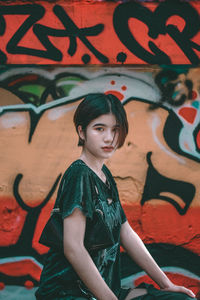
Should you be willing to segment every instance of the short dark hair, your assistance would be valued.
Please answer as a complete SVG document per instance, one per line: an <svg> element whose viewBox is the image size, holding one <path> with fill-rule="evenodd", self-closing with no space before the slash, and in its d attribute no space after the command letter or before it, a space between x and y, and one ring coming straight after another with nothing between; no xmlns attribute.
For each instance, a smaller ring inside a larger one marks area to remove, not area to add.
<svg viewBox="0 0 200 300"><path fill-rule="evenodd" d="M74 117L74 123L78 134L78 126L81 125L83 131L85 131L89 123L93 120L102 115L111 113L114 115L119 126L119 130L118 149L123 145L128 132L128 123L126 113L122 104L119 99L115 96L111 94L95 93L91 93L93 94L88 94L78 106L75 112ZM79 141L78 146L84 146L84 141L79 137Z"/></svg>

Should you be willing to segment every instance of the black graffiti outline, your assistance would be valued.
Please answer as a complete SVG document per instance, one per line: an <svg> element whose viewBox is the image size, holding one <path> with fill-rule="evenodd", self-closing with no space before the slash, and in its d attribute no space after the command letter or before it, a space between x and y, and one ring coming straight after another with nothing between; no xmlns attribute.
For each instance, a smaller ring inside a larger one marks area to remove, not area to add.
<svg viewBox="0 0 200 300"><path fill-rule="evenodd" d="M200 276L200 272L199 255L181 246L184 245L177 245L165 243L151 243L145 245L154 258L160 267L169 267L181 268L188 271L193 273L199 277ZM131 276L141 271L142 271L141 267L136 264L126 252L121 252L121 273L122 279ZM188 261L190 262L188 265Z"/></svg>
<svg viewBox="0 0 200 300"><path fill-rule="evenodd" d="M20 173L16 175L13 186L13 194L17 202L21 208L27 212L22 230L19 237L17 241L14 245L6 246L0 246L0 257L6 258L15 256L16 257L21 257L26 256L33 257L42 264L43 260L46 255L39 254L32 246L32 241L34 236L35 230L41 210L50 200L53 194L54 193L62 175L63 174L59 174L53 184L44 200L38 205L34 207L31 207L26 204L25 203L20 195L19 190L19 185L23 177L24 176ZM10 276L0 272L0 276L1 280L6 284L15 284L19 285L24 284L25 281L30 280L34 285L38 284L37 280L32 277L31 274L32 273L21 276Z"/></svg>
<svg viewBox="0 0 200 300"><path fill-rule="evenodd" d="M190 159L199 163L200 163L200 158L182 150L178 142L179 140L180 133L183 128L183 125L179 118L178 119L176 113L171 110L166 120L163 131L163 136L167 144L174 152L179 154ZM193 132L193 134L194 142L196 147L196 151L199 152L199 151L196 140L198 131L200 127L199 123ZM172 132L174 133L172 134L168 134Z"/></svg>
<svg viewBox="0 0 200 300"><path fill-rule="evenodd" d="M193 133L195 143L196 151L198 151L200 154L200 145L197 144L197 137L199 133L200 135L200 122L196 127Z"/></svg>
<svg viewBox="0 0 200 300"><path fill-rule="evenodd" d="M1 110L0 111L0 116L4 113L9 112L7 113L15 111L16 112L27 112L29 113L30 121L30 126L28 142L31 143L31 142L34 132L41 117L45 111L45 110L40 111L42 112L36 113L33 109L25 108L23 107L26 105L21 106L21 108L19 104L19 108L13 109L8 108L10 107L6 107Z"/></svg>
<svg viewBox="0 0 200 300"><path fill-rule="evenodd" d="M86 37L87 36L95 36L99 34L103 31L104 27L104 25L103 24L99 24L94 26L81 29L79 29L69 16L68 16L66 11L64 10L62 6L58 5L55 5L53 9L54 12L56 16L57 16L64 26L66 30L66 34L70 37L70 41L71 43L68 50L68 54L72 56L75 54L77 45L76 44L76 37L78 37L89 50L94 54L96 58L98 58L100 62L104 63L108 63L108 58L97 50L89 41ZM72 30L69 32L67 32L67 27L68 27Z"/></svg>
<svg viewBox="0 0 200 300"><path fill-rule="evenodd" d="M1 9L0 12L0 36L3 36L5 32L6 26L6 24L4 19L1 14ZM7 57L5 53L1 50L0 51L0 62L1 64L5 64L7 61Z"/></svg>
<svg viewBox="0 0 200 300"><path fill-rule="evenodd" d="M35 4L31 5L27 4L28 5L22 5L0 6L0 24L2 27L0 34L1 35L5 34L6 26L5 21L3 17L5 15L28 15L27 19L23 23L16 31L8 42L6 48L7 52L11 54L22 54L40 57L50 59L56 61L61 61L63 57L62 52L53 45L50 41L48 37L50 36L57 37L69 37L70 43L68 50L68 54L72 56L76 53L77 47L76 39L79 38L82 42L93 54L100 62L104 63L108 63L108 58L96 49L89 41L85 36L95 36L101 33L104 28L104 24L98 24L94 26L90 27L84 28L79 29L66 12L60 5L56 5L53 7L53 11L60 21L64 25L65 29L56 29L52 28L39 24L34 24L38 21L44 16L45 10L43 6ZM43 45L46 50L41 50L19 46L20 42L24 36L31 28L39 41ZM3 62L1 63L5 63L6 59L5 54L1 50L0 55L0 59L2 58Z"/></svg>
<svg viewBox="0 0 200 300"><path fill-rule="evenodd" d="M129 28L128 21L131 18L135 18L141 21L148 26L149 30L148 34L150 38L156 39L160 34L164 35L169 34L184 53L192 64L199 64L200 59L193 49L200 51L200 46L191 40L198 32L200 28L200 22L198 12L188 3L176 0L172 2L171 0L167 0L156 7L155 11L153 12L146 7L139 3L133 2L129 2L117 5L113 15L113 23L116 34L122 43L136 56L150 64L171 64L171 60L169 56L155 45L152 41L149 41L149 48L154 54L144 49L134 37ZM185 22L185 27L181 33L175 25L165 25L168 18L175 15L180 16Z"/></svg>
<svg viewBox="0 0 200 300"><path fill-rule="evenodd" d="M157 171L154 167L152 163L151 158L152 152L148 152L146 156L148 167L143 193L141 201L141 205L144 205L148 201L152 199L157 199L166 201L173 205L176 209L180 215L185 215L191 204L194 198L196 189L194 185L190 183L178 180L175 180L164 176ZM180 197L184 203L184 208L175 200L170 197L159 194L163 192L169 192ZM178 189L176 192L176 188Z"/></svg>
<svg viewBox="0 0 200 300"><path fill-rule="evenodd" d="M28 4L26 5L21 5L1 6L0 8L1 18L3 18L3 15L28 15L27 19L23 23L16 31L7 44L6 49L8 53L15 54L23 54L42 57L48 58L53 60L58 61L62 59L62 55L60 51L55 47L51 44L49 40L44 38L41 42L46 49L47 50L40 50L23 47L18 45L24 36L33 25L43 17L45 13L45 9L40 5L33 4L33 5Z"/></svg>
<svg viewBox="0 0 200 300"><path fill-rule="evenodd" d="M28 243L30 247L31 245L32 247L32 239L34 234L37 221L42 208L49 202L56 188L61 177L61 174L58 175L50 190L45 198L41 203L36 206L32 207L28 206L23 200L19 192L19 185L23 178L23 176L20 172L16 177L14 181L13 188L13 194L17 202L21 208L27 212L27 214L25 222L20 236L17 242L20 246L20 247L24 245L26 248ZM28 234L26 231L27 229L29 232ZM29 216L31 213L31 217Z"/></svg>
<svg viewBox="0 0 200 300"><path fill-rule="evenodd" d="M13 252L17 256L29 255L35 257L39 261L41 261L41 255L37 253L37 251L32 248L32 240L35 232L35 228L42 208L49 202L52 196L55 191L60 179L63 174L59 174L53 184L44 200L38 205L34 207L31 207L26 204L25 203L20 195L19 190L19 185L23 177L24 176L20 173L16 175L13 186L13 194L17 202L21 208L27 212L25 220L22 231L15 245L11 245L8 247L0 247L0 257L6 257L13 256Z"/></svg>
<svg viewBox="0 0 200 300"><path fill-rule="evenodd" d="M58 107L65 104L69 104L77 101L81 99L87 95L88 94L83 94L73 99L64 101L65 102L61 102L54 104L52 100L52 104L48 105L48 107L45 107L45 104L43 109L40 109L40 107L35 107L33 106L35 105L31 104L32 107L27 107L27 104L21 105L16 106L14 109L9 107L10 106L6 106L2 108L0 107L0 116L4 114L4 113L15 112L27 112L29 113L30 121L30 126L28 142L31 143L32 139L34 133L38 123L43 114L48 110L53 109L56 107Z"/></svg>

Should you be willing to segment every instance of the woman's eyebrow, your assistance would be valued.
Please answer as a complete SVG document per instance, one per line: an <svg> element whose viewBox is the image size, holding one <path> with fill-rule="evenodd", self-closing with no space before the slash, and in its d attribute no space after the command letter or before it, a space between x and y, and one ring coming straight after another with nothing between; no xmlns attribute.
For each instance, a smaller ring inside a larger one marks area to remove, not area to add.
<svg viewBox="0 0 200 300"><path fill-rule="evenodd" d="M93 127L102 126L106 127L107 125L103 123L97 123L93 125ZM118 124L116 124L112 127L120 127L120 125Z"/></svg>
<svg viewBox="0 0 200 300"><path fill-rule="evenodd" d="M105 124L101 123L97 123L93 125L93 127L100 126L107 126Z"/></svg>

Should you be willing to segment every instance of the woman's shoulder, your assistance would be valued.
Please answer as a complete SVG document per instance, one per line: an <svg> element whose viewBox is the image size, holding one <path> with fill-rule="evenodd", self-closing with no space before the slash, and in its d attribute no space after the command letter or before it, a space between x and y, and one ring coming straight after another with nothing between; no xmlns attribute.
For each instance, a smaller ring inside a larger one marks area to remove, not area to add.
<svg viewBox="0 0 200 300"><path fill-rule="evenodd" d="M77 178L80 177L84 176L88 176L90 172L89 173L89 168L87 166L82 160L78 159L71 163L71 164L67 169L64 174L63 176L65 179L72 176L76 176Z"/></svg>
<svg viewBox="0 0 200 300"><path fill-rule="evenodd" d="M69 185L74 186L79 185L81 181L82 182L86 182L90 181L90 175L88 171L88 169L84 163L84 162L78 159L77 159L69 165L69 166L65 171L62 176L58 193L59 195L59 192L65 190L65 188L69 186Z"/></svg>
<svg viewBox="0 0 200 300"><path fill-rule="evenodd" d="M103 166L103 170L107 177L108 178L110 179L108 180L114 181L112 182L116 184L113 176L113 175L107 166L104 164Z"/></svg>

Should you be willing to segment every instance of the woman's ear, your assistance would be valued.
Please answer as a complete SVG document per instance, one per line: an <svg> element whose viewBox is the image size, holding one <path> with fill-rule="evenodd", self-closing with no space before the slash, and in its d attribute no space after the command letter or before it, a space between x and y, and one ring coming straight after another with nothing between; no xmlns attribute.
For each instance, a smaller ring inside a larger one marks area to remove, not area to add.
<svg viewBox="0 0 200 300"><path fill-rule="evenodd" d="M80 139L83 141L85 140L85 135L84 130L83 130L81 125L79 125L77 129L78 129L78 134Z"/></svg>

